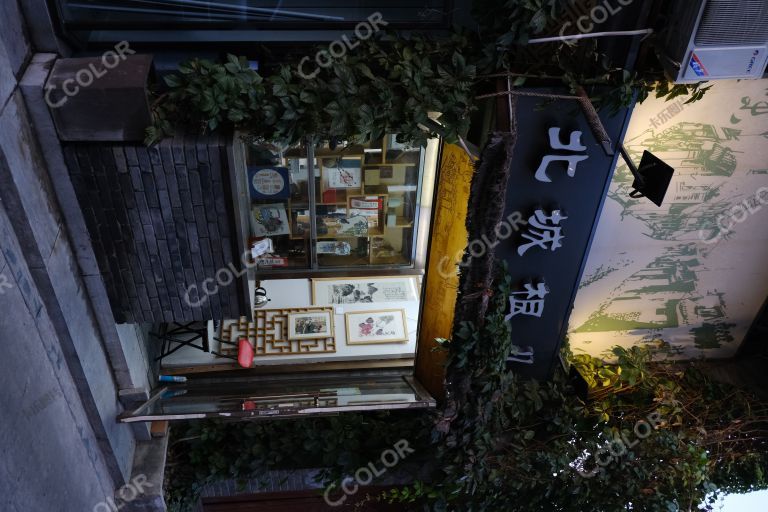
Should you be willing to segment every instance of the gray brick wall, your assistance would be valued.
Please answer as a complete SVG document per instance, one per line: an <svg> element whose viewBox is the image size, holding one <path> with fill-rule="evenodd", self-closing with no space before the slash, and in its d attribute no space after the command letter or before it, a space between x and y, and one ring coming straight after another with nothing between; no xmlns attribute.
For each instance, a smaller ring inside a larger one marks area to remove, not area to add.
<svg viewBox="0 0 768 512"><path fill-rule="evenodd" d="M70 176L82 210L115 317L118 322L162 322L200 320L237 317L246 313L242 278L197 304L202 297L196 294L204 280L215 277L216 271L230 263L239 264L232 256L237 253L234 237L234 225L226 143L222 138L213 136L176 136L150 148L139 145L83 143L67 144L64 149ZM185 300L187 290L195 284L189 301Z"/></svg>

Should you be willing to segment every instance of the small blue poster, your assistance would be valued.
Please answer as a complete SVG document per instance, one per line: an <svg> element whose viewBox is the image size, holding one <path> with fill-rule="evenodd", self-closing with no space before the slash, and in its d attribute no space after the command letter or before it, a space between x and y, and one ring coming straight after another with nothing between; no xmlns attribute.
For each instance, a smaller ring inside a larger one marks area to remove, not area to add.
<svg viewBox="0 0 768 512"><path fill-rule="evenodd" d="M253 199L261 200L280 199L287 199L290 195L290 191L289 170L285 167L263 166L251 166L247 169L250 197Z"/></svg>

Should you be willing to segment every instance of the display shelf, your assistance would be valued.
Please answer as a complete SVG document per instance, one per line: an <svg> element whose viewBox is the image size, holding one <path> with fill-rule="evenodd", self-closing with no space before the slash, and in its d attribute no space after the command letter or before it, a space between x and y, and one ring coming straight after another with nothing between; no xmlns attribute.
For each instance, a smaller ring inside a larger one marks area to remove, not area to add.
<svg viewBox="0 0 768 512"><path fill-rule="evenodd" d="M414 224L413 221L410 221L406 218L402 218L398 217L394 224L388 224L384 227L387 229L401 229L412 228Z"/></svg>
<svg viewBox="0 0 768 512"><path fill-rule="evenodd" d="M372 265L406 265L410 264L410 259L402 255L402 247L397 248L393 246L391 241L387 237L385 232L385 236L370 238L371 242L369 254L369 263ZM402 234L399 234L395 239L403 240Z"/></svg>
<svg viewBox="0 0 768 512"><path fill-rule="evenodd" d="M375 236L383 234L386 218L388 196L384 194L377 194L373 195L361 195L348 197L347 204L347 215L351 218L359 216L368 218L369 229L368 230L368 236Z"/></svg>
<svg viewBox="0 0 768 512"><path fill-rule="evenodd" d="M413 237L420 172L420 149L398 144L388 136L373 142L342 147L343 143L334 149L299 147L290 148L277 154L273 146L265 146L261 151L251 150L248 165L266 162L279 163L289 170L290 196L262 204L278 212L271 215L287 223L287 228L269 235L275 247L274 257L277 262L292 267L357 267L369 265L410 265L413 261ZM259 205L259 201L251 201L251 213ZM263 214L251 223L263 224ZM333 242L338 242L339 249L334 253ZM290 260L283 263L279 258Z"/></svg>
<svg viewBox="0 0 768 512"><path fill-rule="evenodd" d="M318 242L316 249L318 253L317 255L319 265L323 267L345 267L352 266L367 265L369 261L369 249L370 243L368 237L359 237L354 239L350 238L344 239L338 239L331 242L333 245L342 244L346 245L345 249L350 252L347 254L324 253L322 244L327 242ZM338 247L333 247L334 251Z"/></svg>

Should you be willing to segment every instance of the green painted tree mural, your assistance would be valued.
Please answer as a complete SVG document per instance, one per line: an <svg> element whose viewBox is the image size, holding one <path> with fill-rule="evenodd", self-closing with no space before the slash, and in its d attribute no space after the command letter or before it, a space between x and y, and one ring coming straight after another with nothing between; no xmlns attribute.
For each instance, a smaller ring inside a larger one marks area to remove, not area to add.
<svg viewBox="0 0 768 512"><path fill-rule="evenodd" d="M736 326L736 324L724 322L714 323L705 322L702 326L691 329L691 334L693 335L696 346L703 349L714 348L720 348L723 343L730 343L734 341L730 329Z"/></svg>

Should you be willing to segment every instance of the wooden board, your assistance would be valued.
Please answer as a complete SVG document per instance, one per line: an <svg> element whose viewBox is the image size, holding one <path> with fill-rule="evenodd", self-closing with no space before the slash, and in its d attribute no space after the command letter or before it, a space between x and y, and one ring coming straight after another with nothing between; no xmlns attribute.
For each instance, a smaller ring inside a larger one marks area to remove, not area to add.
<svg viewBox="0 0 768 512"><path fill-rule="evenodd" d="M457 267L467 243L467 232L465 226L471 179L474 171L474 164L465 151L457 145L444 145L441 160L430 251L424 283L425 291L416 362L416 378L436 398L443 398L445 394L444 380L445 376L444 368L445 358L443 351L434 351L436 345L435 338L451 338L452 328L459 281Z"/></svg>
<svg viewBox="0 0 768 512"><path fill-rule="evenodd" d="M221 339L235 344L239 338L244 336L248 338L254 348L254 357L296 355L307 355L323 353L336 353L335 337L312 339L288 340L288 317L289 313L313 312L329 312L333 320L333 309L325 307L307 308L256 309L253 314L254 321L248 321L244 316L236 321L227 321L222 330ZM236 347L228 344L222 344L219 351L223 354L234 355L237 351Z"/></svg>

